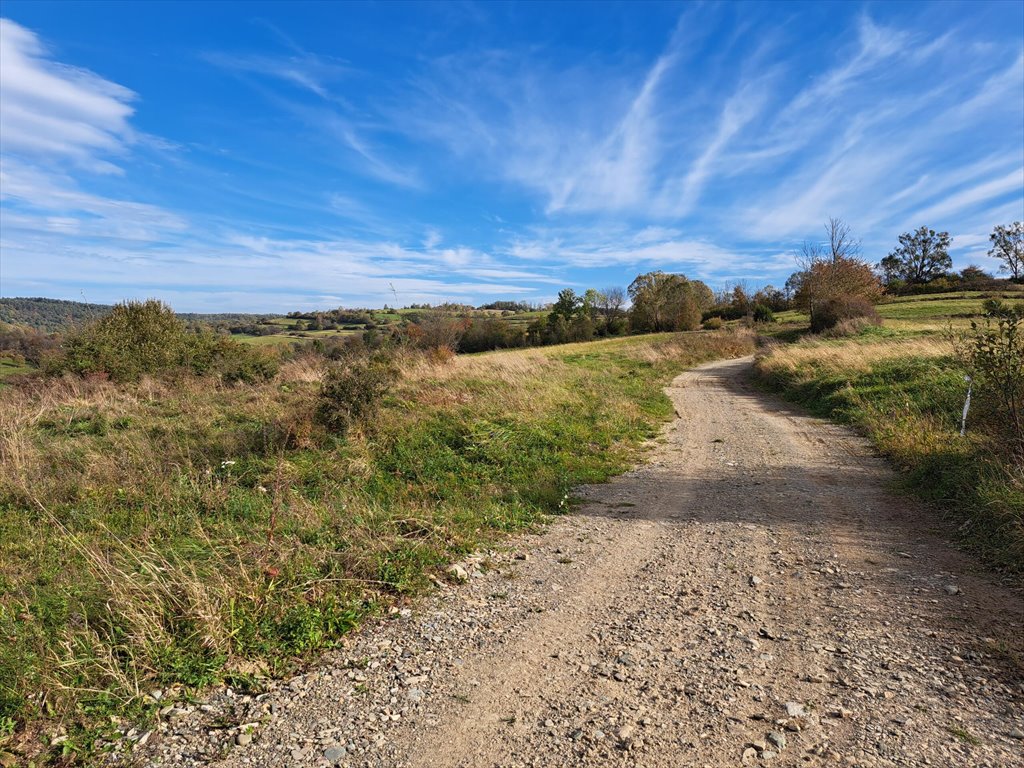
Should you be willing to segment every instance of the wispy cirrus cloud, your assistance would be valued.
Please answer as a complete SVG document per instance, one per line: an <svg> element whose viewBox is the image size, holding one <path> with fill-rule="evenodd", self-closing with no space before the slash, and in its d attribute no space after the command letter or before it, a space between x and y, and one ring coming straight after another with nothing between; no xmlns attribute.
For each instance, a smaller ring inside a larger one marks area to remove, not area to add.
<svg viewBox="0 0 1024 768"><path fill-rule="evenodd" d="M300 50L292 54L285 54L278 57L258 54L232 54L216 51L206 52L200 55L205 61L227 71L277 79L311 92L323 99L331 99L331 86L353 72L346 64L333 58L319 56Z"/></svg>
<svg viewBox="0 0 1024 768"><path fill-rule="evenodd" d="M208 51L200 54L200 58L222 70L254 77L260 82L282 82L318 96L318 105L312 106L264 91L271 103L301 120L311 130L319 133L340 150L349 153L363 173L384 183L414 189L423 188L423 180L417 171L387 158L384 150L374 144L371 136L377 126L364 126L365 116L338 89L345 80L361 73L337 58L313 53L301 47L275 27L271 26L272 32L284 41L290 52L277 55Z"/></svg>
<svg viewBox="0 0 1024 768"><path fill-rule="evenodd" d="M1019 37L955 12L936 22L932 5L902 9L805 6L783 19L774 5L690 5L674 18L665 6L646 10L661 21L608 26L597 35L568 22L550 35L537 33L539 8L474 6L469 35L417 24L342 44L283 20L255 31L246 18L224 48L193 56L179 72L194 75L190 107L169 123L192 135L149 136L137 128L163 93L136 93L83 67L70 66L35 33L8 20L0 25L0 208L4 287L103 283L111 296L156 294L179 297L182 309L216 308L214 301L254 309L392 301L392 283L406 302L551 297L564 285L623 284L650 268L680 271L713 284L739 279L780 284L793 268L793 250L831 215L848 219L872 260L888 251L901 231L924 224L954 232L954 258L993 265L984 255L992 225L1024 217L1024 57ZM175 146L174 162L161 162L152 149ZM459 8L423 11L458 22ZM217 84L204 103L203 86Z"/></svg>

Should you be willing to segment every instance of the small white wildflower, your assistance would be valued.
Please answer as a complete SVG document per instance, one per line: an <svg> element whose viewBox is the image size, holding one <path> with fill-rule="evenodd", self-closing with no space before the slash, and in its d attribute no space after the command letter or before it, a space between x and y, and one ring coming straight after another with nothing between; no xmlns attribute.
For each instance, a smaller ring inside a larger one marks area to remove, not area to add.
<svg viewBox="0 0 1024 768"><path fill-rule="evenodd" d="M226 461L222 461L221 466L222 469L232 466L236 464L236 461L230 460L224 460Z"/></svg>

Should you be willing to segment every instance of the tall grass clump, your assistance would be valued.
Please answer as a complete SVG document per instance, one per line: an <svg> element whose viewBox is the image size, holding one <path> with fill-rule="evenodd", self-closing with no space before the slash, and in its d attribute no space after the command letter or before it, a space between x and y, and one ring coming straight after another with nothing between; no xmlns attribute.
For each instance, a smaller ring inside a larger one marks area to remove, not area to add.
<svg viewBox="0 0 1024 768"><path fill-rule="evenodd" d="M87 758L101 743L120 744L112 715L123 723L153 717L157 704L146 694L159 687L169 700L225 681L253 686L338 643L345 632L392 600L419 592L454 558L565 509L566 494L578 483L603 481L636 461L639 447L673 411L661 389L676 373L703 360L752 352L750 336L730 333L671 334L450 358L415 351L334 361L313 354L285 359L269 377L231 383L214 367L201 374L180 368L184 345L158 352L138 328L123 340L106 328L89 343L107 345L102 367L68 367L63 375L8 387L0 398L0 749L22 761ZM156 308L148 309L154 337L183 332ZM144 368L131 367L128 349L152 355Z"/></svg>

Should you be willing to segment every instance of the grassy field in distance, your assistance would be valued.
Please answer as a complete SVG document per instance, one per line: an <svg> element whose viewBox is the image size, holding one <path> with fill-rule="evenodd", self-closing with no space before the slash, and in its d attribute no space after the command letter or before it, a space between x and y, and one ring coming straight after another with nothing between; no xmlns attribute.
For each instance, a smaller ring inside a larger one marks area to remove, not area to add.
<svg viewBox="0 0 1024 768"><path fill-rule="evenodd" d="M244 334L236 334L232 337L247 344L264 345L286 344L316 338L344 337L363 332L364 326L360 325L353 329L320 330L316 331L309 330L295 331L298 318L276 317L267 321L269 325L280 326L280 332L263 336ZM469 319L497 318L504 321L515 327L524 328L535 320L546 318L549 312L543 310L523 312L507 313L500 310L475 310L465 313ZM374 321L381 327L400 322L408 316L425 312L424 310L402 309L388 312L376 311L372 313Z"/></svg>
<svg viewBox="0 0 1024 768"><path fill-rule="evenodd" d="M22 363L18 363L8 358L0 358L0 379L10 376L30 373L35 370L32 366Z"/></svg>

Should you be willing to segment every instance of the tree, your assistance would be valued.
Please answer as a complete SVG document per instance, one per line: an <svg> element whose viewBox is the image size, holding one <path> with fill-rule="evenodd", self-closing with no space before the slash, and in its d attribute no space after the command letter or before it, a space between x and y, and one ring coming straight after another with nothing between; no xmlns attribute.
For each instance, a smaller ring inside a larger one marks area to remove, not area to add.
<svg viewBox="0 0 1024 768"><path fill-rule="evenodd" d="M838 218L830 217L825 226L828 242L829 256L834 261L841 259L854 259L859 258L861 249L860 242L853 237L851 229L847 223Z"/></svg>
<svg viewBox="0 0 1024 768"><path fill-rule="evenodd" d="M657 271L639 275L627 289L632 302L630 321L632 328L639 331L663 331L694 330L699 326L701 318L701 303L704 293L695 282L689 280L684 276Z"/></svg>
<svg viewBox="0 0 1024 768"><path fill-rule="evenodd" d="M604 298L603 309L607 316L611 317L619 314L625 304L625 292L620 286L606 288L601 294Z"/></svg>
<svg viewBox="0 0 1024 768"><path fill-rule="evenodd" d="M948 252L951 242L951 238L948 232L938 232L923 226L914 232L904 233L899 236L900 245L879 263L887 281L902 280L912 284L922 284L943 275L952 268L952 260Z"/></svg>
<svg viewBox="0 0 1024 768"><path fill-rule="evenodd" d="M542 337L545 343L560 343L589 340L593 338L595 327L591 315L591 308L586 297L579 296L569 287L560 292L548 316L546 328ZM588 292L589 301L595 301L596 290L592 293Z"/></svg>
<svg viewBox="0 0 1024 768"><path fill-rule="evenodd" d="M584 312L592 321L596 321L597 314L604 300L604 298L600 292L593 288L589 288L585 292L582 298L582 308Z"/></svg>
<svg viewBox="0 0 1024 768"><path fill-rule="evenodd" d="M702 312L707 310L714 306L715 302L715 295L711 288L701 281L697 280L689 280L688 284L695 300L699 308Z"/></svg>
<svg viewBox="0 0 1024 768"><path fill-rule="evenodd" d="M959 278L961 286L966 289L979 290L984 290L993 280L992 276L976 265L969 265L960 272Z"/></svg>
<svg viewBox="0 0 1024 768"><path fill-rule="evenodd" d="M767 285L754 294L753 300L755 304L760 304L765 306L774 312L782 311L788 308L788 301L784 292L771 285Z"/></svg>
<svg viewBox="0 0 1024 768"><path fill-rule="evenodd" d="M736 285L732 291L730 301L730 306L734 308L740 315L745 315L751 310L751 300L745 288L741 285Z"/></svg>
<svg viewBox="0 0 1024 768"><path fill-rule="evenodd" d="M1001 261L1000 272L1009 272L1011 281L1020 282L1024 281L1024 222L1017 221L1007 225L997 225L990 236L992 247L988 255Z"/></svg>
<svg viewBox="0 0 1024 768"><path fill-rule="evenodd" d="M850 228L840 219L830 218L825 227L828 242L826 246L819 242L805 241L797 259L800 269L787 280L786 289L791 293L794 305L810 314L813 327L818 309L827 303L842 298L857 298L872 302L877 301L882 292L881 286L870 265L859 258L860 246L851 235Z"/></svg>
<svg viewBox="0 0 1024 768"><path fill-rule="evenodd" d="M572 320L583 307L583 302L582 298L576 295L573 289L567 288L559 292L557 300L552 307L549 319L553 320L559 316L568 322Z"/></svg>

